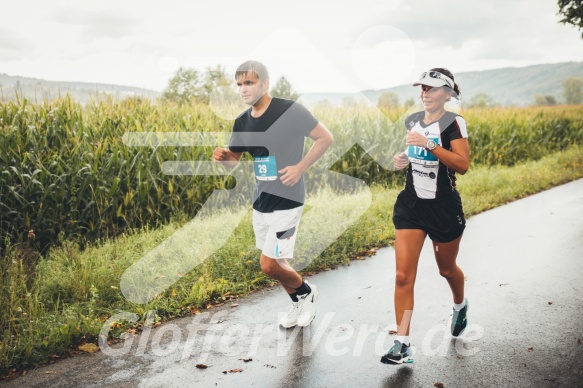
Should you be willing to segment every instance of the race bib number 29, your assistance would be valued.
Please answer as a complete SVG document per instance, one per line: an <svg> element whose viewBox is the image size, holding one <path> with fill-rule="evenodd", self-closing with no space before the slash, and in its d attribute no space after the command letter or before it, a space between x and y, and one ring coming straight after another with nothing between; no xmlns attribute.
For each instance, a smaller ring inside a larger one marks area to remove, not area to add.
<svg viewBox="0 0 583 388"><path fill-rule="evenodd" d="M257 180L268 181L272 181L277 179L277 167L276 160L274 154L266 157L254 157L254 167L255 175Z"/></svg>

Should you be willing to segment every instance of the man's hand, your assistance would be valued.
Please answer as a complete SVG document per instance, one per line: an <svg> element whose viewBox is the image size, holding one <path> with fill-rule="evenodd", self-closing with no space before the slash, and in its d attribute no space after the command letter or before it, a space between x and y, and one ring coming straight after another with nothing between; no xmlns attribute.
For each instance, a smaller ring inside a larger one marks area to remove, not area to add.
<svg viewBox="0 0 583 388"><path fill-rule="evenodd" d="M230 168L234 168L238 163L243 153L237 153L233 152L226 148L217 147L213 152L212 157L212 161L222 163L225 167Z"/></svg>
<svg viewBox="0 0 583 388"><path fill-rule="evenodd" d="M217 162L221 161L225 161L229 160L228 155L229 157L229 152L226 148L222 148L218 147L213 151L212 159Z"/></svg>
<svg viewBox="0 0 583 388"><path fill-rule="evenodd" d="M408 165L409 161L408 157L403 151L402 153L395 155L393 159L394 159L394 165L396 169L402 169L404 168Z"/></svg>
<svg viewBox="0 0 583 388"><path fill-rule="evenodd" d="M293 186L298 183L302 176L305 171L298 163L297 165L291 166L286 167L278 171L278 173L283 174L280 178L283 185L288 186Z"/></svg>

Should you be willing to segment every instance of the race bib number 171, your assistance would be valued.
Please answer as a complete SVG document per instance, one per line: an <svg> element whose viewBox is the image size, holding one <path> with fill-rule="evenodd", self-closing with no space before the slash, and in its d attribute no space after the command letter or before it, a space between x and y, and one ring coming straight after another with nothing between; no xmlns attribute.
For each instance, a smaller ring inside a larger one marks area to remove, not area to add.
<svg viewBox="0 0 583 388"><path fill-rule="evenodd" d="M438 165L439 161L436 156L435 156L424 147L413 146L409 146L407 151L407 155L410 161L414 163L425 165ZM429 140L433 140L436 144L440 145L439 138L429 138Z"/></svg>

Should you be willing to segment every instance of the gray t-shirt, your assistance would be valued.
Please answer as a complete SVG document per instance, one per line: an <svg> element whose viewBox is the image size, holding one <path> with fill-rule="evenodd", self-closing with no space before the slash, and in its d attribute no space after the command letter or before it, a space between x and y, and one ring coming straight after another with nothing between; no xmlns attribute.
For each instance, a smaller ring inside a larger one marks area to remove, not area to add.
<svg viewBox="0 0 583 388"><path fill-rule="evenodd" d="M278 171L286 167L298 164L302 159L305 139L316 126L318 122L308 110L300 104L293 101L273 97L267 109L259 118L251 117L251 109L244 112L235 120L229 146L231 152L249 152L254 159L255 177L253 208L258 211L265 213L296 208L305 202L305 190L304 177L294 186L284 186L281 182Z"/></svg>

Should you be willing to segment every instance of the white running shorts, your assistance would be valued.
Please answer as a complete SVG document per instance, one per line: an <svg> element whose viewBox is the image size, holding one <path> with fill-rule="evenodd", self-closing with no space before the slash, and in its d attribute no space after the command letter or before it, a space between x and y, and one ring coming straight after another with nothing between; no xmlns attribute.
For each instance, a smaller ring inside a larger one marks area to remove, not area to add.
<svg viewBox="0 0 583 388"><path fill-rule="evenodd" d="M268 257L278 259L286 259L293 258L293 255L299 224L303 210L303 206L292 209L275 211L271 213L262 213L253 209L253 226L256 239L256 244L257 248L262 250L262 254Z"/></svg>

